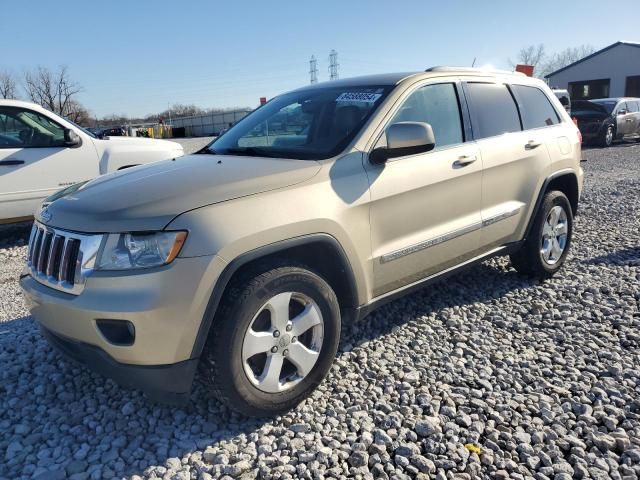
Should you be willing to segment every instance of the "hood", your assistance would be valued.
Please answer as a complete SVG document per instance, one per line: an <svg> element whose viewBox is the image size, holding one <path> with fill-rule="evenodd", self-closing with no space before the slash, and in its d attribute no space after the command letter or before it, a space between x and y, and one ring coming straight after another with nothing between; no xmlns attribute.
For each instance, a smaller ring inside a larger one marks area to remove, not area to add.
<svg viewBox="0 0 640 480"><path fill-rule="evenodd" d="M99 177L64 195L54 200L47 208L49 221L43 221L39 212L35 215L39 221L58 228L82 232L109 232L161 230L177 215L193 209L245 196L282 188L302 182L314 176L320 170L320 164L316 161L240 156L193 154L174 160L163 161L124 170Z"/></svg>
<svg viewBox="0 0 640 480"><path fill-rule="evenodd" d="M168 140L160 139L156 139L141 137L117 136L108 136L102 139L97 139L98 141L119 146L127 146L144 148L146 150L161 150L165 151L174 150L182 150L183 148L180 143Z"/></svg>

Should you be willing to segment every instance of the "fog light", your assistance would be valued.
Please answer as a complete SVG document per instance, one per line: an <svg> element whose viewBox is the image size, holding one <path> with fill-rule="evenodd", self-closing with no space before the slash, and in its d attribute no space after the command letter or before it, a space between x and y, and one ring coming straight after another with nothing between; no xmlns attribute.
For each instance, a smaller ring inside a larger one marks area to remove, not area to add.
<svg viewBox="0 0 640 480"><path fill-rule="evenodd" d="M133 345L135 338L135 327L131 322L124 320L104 319L100 319L95 321L98 329L105 339L110 343L117 346L128 346Z"/></svg>

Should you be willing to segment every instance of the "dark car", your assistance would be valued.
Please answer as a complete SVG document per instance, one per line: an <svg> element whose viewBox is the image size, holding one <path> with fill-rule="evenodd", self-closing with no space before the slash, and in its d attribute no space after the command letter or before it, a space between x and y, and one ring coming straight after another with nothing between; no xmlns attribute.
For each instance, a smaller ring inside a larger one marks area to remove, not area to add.
<svg viewBox="0 0 640 480"><path fill-rule="evenodd" d="M123 127L92 127L87 129L89 131L97 137L101 139L105 137L116 136L126 136L126 129Z"/></svg>
<svg viewBox="0 0 640 480"><path fill-rule="evenodd" d="M577 120L577 124L585 143L594 143L604 147L610 146L615 140L630 139L640 140L640 98L605 98L604 99L582 100L575 100L572 104L571 115Z"/></svg>

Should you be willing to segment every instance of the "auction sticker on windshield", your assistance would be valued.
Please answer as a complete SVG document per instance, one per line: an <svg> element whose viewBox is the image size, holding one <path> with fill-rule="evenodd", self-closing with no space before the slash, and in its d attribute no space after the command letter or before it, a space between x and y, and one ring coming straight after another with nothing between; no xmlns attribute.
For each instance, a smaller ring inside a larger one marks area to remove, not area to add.
<svg viewBox="0 0 640 480"><path fill-rule="evenodd" d="M378 93L356 92L345 92L337 97L336 102L354 102L375 103L382 95Z"/></svg>

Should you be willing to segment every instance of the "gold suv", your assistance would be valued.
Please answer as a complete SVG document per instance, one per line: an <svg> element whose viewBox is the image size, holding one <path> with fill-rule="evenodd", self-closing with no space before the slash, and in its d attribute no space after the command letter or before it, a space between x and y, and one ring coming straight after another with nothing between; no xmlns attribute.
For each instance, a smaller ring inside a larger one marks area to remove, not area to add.
<svg viewBox="0 0 640 480"><path fill-rule="evenodd" d="M173 401L187 399L197 369L219 399L246 415L272 414L292 408L324 379L336 354L342 323L363 318L376 307L450 273L496 255L509 255L517 271L544 278L553 275L566 260L583 179L579 132L558 100L543 82L518 74L436 66L424 72L377 75L311 85L273 98L199 152L182 158L133 168L68 188L44 203L34 223L22 285L32 313L50 343L72 357L126 385L141 388L156 398Z"/></svg>

